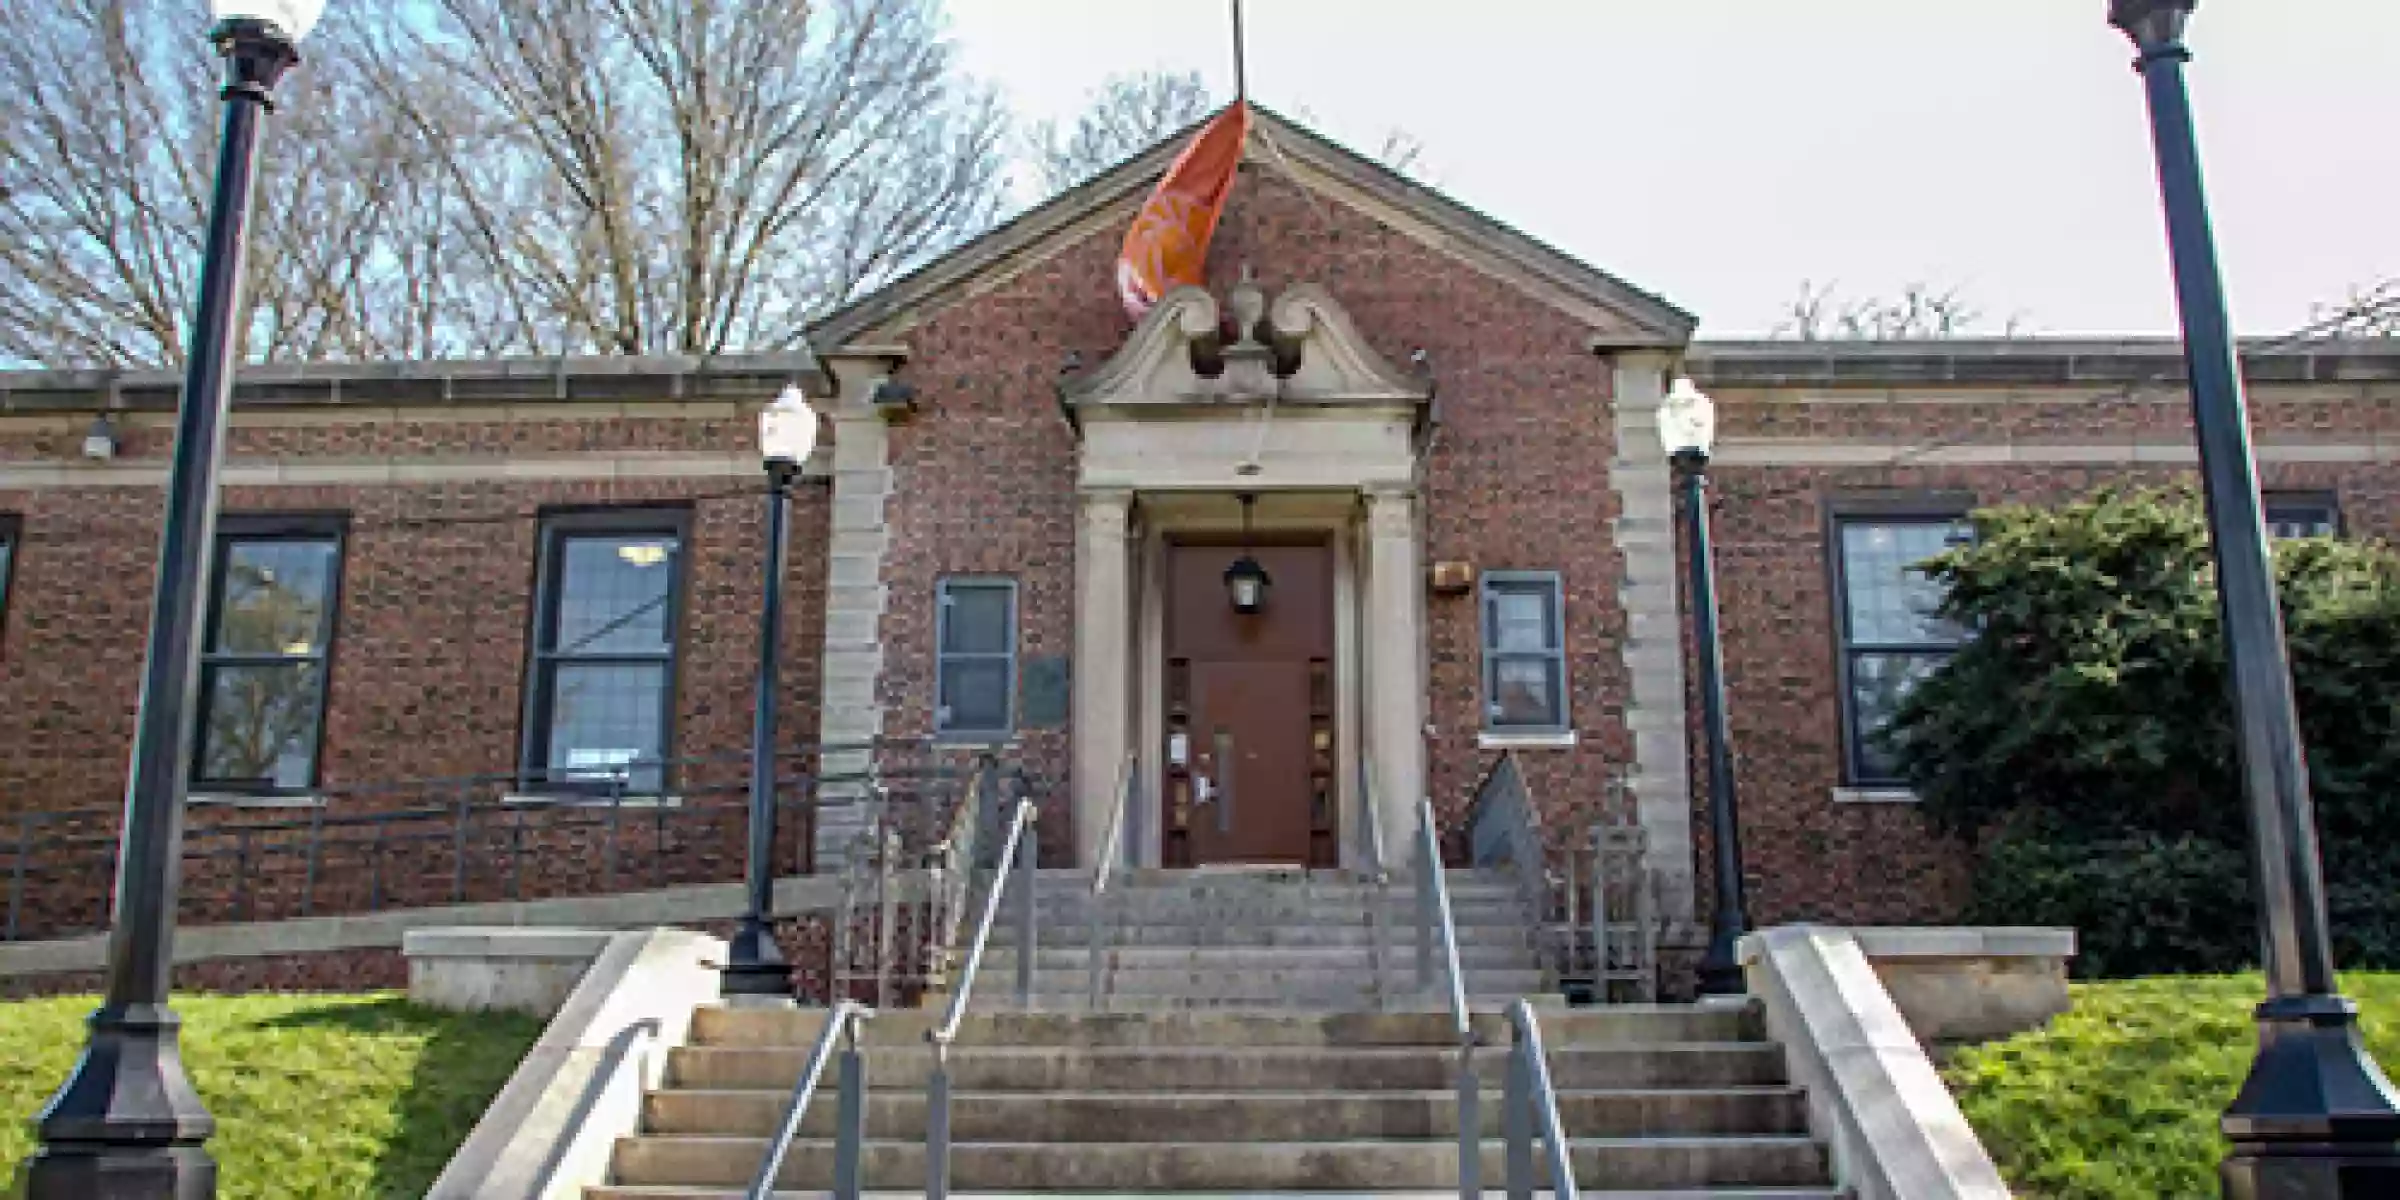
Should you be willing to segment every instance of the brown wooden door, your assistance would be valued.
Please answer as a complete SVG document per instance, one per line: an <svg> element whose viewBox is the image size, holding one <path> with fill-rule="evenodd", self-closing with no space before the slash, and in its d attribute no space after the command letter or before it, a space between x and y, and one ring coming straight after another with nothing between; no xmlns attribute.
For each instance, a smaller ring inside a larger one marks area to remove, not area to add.
<svg viewBox="0 0 2400 1200"><path fill-rule="evenodd" d="M1256 545L1251 551L1272 578L1265 611L1245 615L1233 610L1223 582L1224 571L1243 552L1238 545L1175 543L1169 546L1166 653L1167 766L1162 818L1166 864L1264 863L1330 865L1334 862L1332 705L1332 564L1329 546L1318 544Z"/></svg>

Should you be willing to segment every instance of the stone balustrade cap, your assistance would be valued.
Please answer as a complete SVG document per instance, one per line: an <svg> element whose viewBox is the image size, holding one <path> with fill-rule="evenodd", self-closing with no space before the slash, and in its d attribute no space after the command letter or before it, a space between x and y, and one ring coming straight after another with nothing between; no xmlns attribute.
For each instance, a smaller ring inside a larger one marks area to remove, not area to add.
<svg viewBox="0 0 2400 1200"><path fill-rule="evenodd" d="M613 935L612 931L548 928L489 927L449 927L405 931L401 947L404 958L438 958L483 957L519 959L589 959L600 953Z"/></svg>

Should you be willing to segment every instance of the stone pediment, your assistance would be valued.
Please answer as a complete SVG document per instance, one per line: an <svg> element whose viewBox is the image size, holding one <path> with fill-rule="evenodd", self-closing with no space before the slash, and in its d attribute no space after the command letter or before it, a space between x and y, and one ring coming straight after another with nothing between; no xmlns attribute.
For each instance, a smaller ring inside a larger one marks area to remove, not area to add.
<svg viewBox="0 0 2400 1200"><path fill-rule="evenodd" d="M1346 313L1322 286L1293 284L1268 304L1261 290L1247 281L1232 288L1222 304L1203 289L1187 286L1170 293L1144 317L1113 356L1094 370L1061 380L1060 401L1079 418L1103 410L1129 415L1194 407L1282 405L1384 407L1425 405L1433 395L1430 376L1395 366L1368 345Z"/></svg>

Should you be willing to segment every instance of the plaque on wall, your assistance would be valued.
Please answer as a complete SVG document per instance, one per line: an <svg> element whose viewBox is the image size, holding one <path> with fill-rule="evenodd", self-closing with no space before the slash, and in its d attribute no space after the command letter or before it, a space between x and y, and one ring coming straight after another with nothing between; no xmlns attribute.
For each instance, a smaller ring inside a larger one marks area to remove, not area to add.
<svg viewBox="0 0 2400 1200"><path fill-rule="evenodd" d="M1024 727L1036 729L1059 728L1066 724L1069 712L1070 678L1068 658L1062 655L1038 655L1025 658L1022 663L1021 702Z"/></svg>

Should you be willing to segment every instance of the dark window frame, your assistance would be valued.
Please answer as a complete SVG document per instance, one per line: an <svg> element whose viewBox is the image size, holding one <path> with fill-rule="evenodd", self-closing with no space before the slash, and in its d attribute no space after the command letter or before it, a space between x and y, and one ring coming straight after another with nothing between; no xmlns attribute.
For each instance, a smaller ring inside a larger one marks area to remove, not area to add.
<svg viewBox="0 0 2400 1200"><path fill-rule="evenodd" d="M934 670L932 711L934 736L937 740L968 743L987 743L1014 738L1021 715L1019 688L1022 663L1022 589L1014 576L983 574L959 574L940 577L935 586ZM997 661L1005 662L1004 718L996 729L950 725L944 693L945 668L953 661ZM947 648L953 592L958 589L1001 591L1007 596L1007 650L1003 653L983 651L953 651Z"/></svg>
<svg viewBox="0 0 2400 1200"><path fill-rule="evenodd" d="M347 571L349 514L336 512L226 514L218 519L211 552L210 583L201 631L189 760L186 765L186 786L190 792L244 796L306 795L322 785L323 745ZM312 661L317 667L308 779L304 784L288 786L266 781L209 778L203 775L214 670L221 667L271 666ZM253 542L328 542L333 545L333 563L322 615L319 649L312 655L279 655L215 651L213 647L222 616L230 553L235 544Z"/></svg>
<svg viewBox="0 0 2400 1200"><path fill-rule="evenodd" d="M650 505L618 507L544 509L538 513L533 596L527 631L517 775L520 789L541 794L618 794L620 789L607 782L555 778L560 768L548 762L555 704L554 671L545 669L561 658L544 647L555 635L565 543L573 538L634 535L673 536L677 545L663 623L671 638L669 650L663 655L591 654L564 656L568 662L665 662L661 697L658 794L672 793L676 785L677 716L694 552L692 541L693 513L688 505ZM626 790L621 794L648 795L650 790Z"/></svg>
<svg viewBox="0 0 2400 1200"><path fill-rule="evenodd" d="M6 548L5 556L0 558L0 653L4 653L9 611L12 606L24 553L23 524L21 516L11 513L0 513L0 545Z"/></svg>
<svg viewBox="0 0 2400 1200"><path fill-rule="evenodd" d="M1573 729L1567 656L1567 625L1563 572L1552 569L1502 569L1483 572L1478 583L1479 654L1481 659L1482 707L1481 731L1496 735L1530 735L1561 734ZM1502 723L1495 711L1498 668L1502 660L1544 660L1554 665L1557 687L1555 720L1536 723ZM1550 628L1556 632L1555 643L1544 651L1500 651L1496 648L1497 629L1493 617L1495 594L1506 591L1522 591L1540 588L1546 597Z"/></svg>
<svg viewBox="0 0 2400 1200"><path fill-rule="evenodd" d="M2279 522L2300 523L2295 518L2300 514L2321 515L2328 536L2340 537L2345 533L2344 516L2338 492L2328 489L2266 489L2262 495L2262 516L2271 538L2277 536L2274 528Z"/></svg>
<svg viewBox="0 0 2400 1200"><path fill-rule="evenodd" d="M1832 646L1836 692L1836 732L1840 742L1840 782L1843 787L1866 789L1902 787L1906 781L1869 772L1862 761L1866 731L1860 727L1853 682L1853 663L1860 655L1920 655L1947 658L1956 648L1914 643L1856 643L1851 632L1851 608L1842 532L1851 525L1964 525L1978 502L1971 493L1929 492L1887 495L1835 497L1825 505L1822 537L1832 623Z"/></svg>

